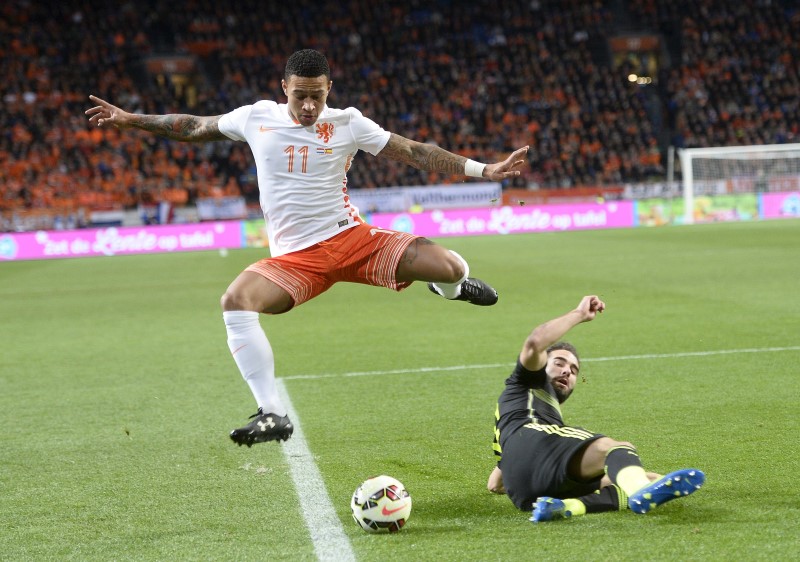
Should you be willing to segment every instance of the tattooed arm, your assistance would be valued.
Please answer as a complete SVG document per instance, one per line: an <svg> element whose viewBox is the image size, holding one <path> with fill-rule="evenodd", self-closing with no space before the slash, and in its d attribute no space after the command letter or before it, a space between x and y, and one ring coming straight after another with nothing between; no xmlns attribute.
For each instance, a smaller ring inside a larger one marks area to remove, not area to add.
<svg viewBox="0 0 800 562"><path fill-rule="evenodd" d="M379 155L404 163L419 169L453 175L465 175L465 164L467 158L447 151L435 145L417 142L399 135L392 133L388 142ZM486 165L483 171L483 177L495 181L500 181L507 178L521 175L520 171L516 169L526 162L524 156L529 147L526 146L515 151L502 162Z"/></svg>
<svg viewBox="0 0 800 562"><path fill-rule="evenodd" d="M90 116L89 122L99 127L106 126L114 126L120 129L131 128L136 128L147 131L179 141L201 142L206 141L229 140L226 136L219 131L218 123L221 116L211 116L205 117L183 114L151 115L142 115L129 113L95 96L89 96L91 101L99 105L86 110L85 114Z"/></svg>
<svg viewBox="0 0 800 562"><path fill-rule="evenodd" d="M433 171L452 175L463 174L466 157L451 153L435 145L421 143L392 133L388 142L379 155L404 163L416 168L428 171Z"/></svg>

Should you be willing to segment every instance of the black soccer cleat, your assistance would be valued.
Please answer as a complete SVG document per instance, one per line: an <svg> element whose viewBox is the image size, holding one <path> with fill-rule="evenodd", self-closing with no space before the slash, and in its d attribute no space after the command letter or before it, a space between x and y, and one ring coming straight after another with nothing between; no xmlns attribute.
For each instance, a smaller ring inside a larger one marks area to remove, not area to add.
<svg viewBox="0 0 800 562"><path fill-rule="evenodd" d="M478 306L490 306L496 304L498 300L498 295L496 290L484 282L476 278L468 278L461 284L461 294L454 300L462 300Z"/></svg>
<svg viewBox="0 0 800 562"><path fill-rule="evenodd" d="M270 441L287 441L291 436L294 429L288 415L282 417L272 413L264 413L260 407L258 412L249 417L254 420L242 428L234 429L230 434L230 438L240 446L245 445L251 447L254 443L258 443Z"/></svg>
<svg viewBox="0 0 800 562"><path fill-rule="evenodd" d="M498 296L497 291L481 280L476 278L467 278L461 285L461 294L453 300L465 301L478 306L490 306L496 304L498 300ZM430 291L438 295L443 296L432 283L428 283L428 287Z"/></svg>

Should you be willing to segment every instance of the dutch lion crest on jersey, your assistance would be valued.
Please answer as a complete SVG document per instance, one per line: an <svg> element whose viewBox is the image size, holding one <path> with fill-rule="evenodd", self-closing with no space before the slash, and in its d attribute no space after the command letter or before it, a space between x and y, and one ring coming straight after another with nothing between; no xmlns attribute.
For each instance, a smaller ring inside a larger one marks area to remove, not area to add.
<svg viewBox="0 0 800 562"><path fill-rule="evenodd" d="M334 133L334 123L317 123L316 126L317 138L322 139L324 143L328 143Z"/></svg>

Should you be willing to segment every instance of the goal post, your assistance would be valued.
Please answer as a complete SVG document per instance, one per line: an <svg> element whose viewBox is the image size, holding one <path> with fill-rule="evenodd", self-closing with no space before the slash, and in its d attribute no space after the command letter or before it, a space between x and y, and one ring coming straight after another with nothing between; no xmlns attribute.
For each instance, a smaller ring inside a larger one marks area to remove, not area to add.
<svg viewBox="0 0 800 562"><path fill-rule="evenodd" d="M684 224L694 223L695 201L697 196L745 193L792 191L800 189L800 143L790 144L716 147L679 149L684 205Z"/></svg>

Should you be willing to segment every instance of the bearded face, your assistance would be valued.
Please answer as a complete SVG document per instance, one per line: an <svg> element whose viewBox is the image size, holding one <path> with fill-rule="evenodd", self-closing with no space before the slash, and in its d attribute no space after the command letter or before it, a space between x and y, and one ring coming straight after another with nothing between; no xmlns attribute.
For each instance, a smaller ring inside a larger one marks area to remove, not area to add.
<svg viewBox="0 0 800 562"><path fill-rule="evenodd" d="M546 370L548 381L551 385L560 403L563 403L570 396L574 389L579 371L579 363L574 354L567 350L560 349L549 352Z"/></svg>

